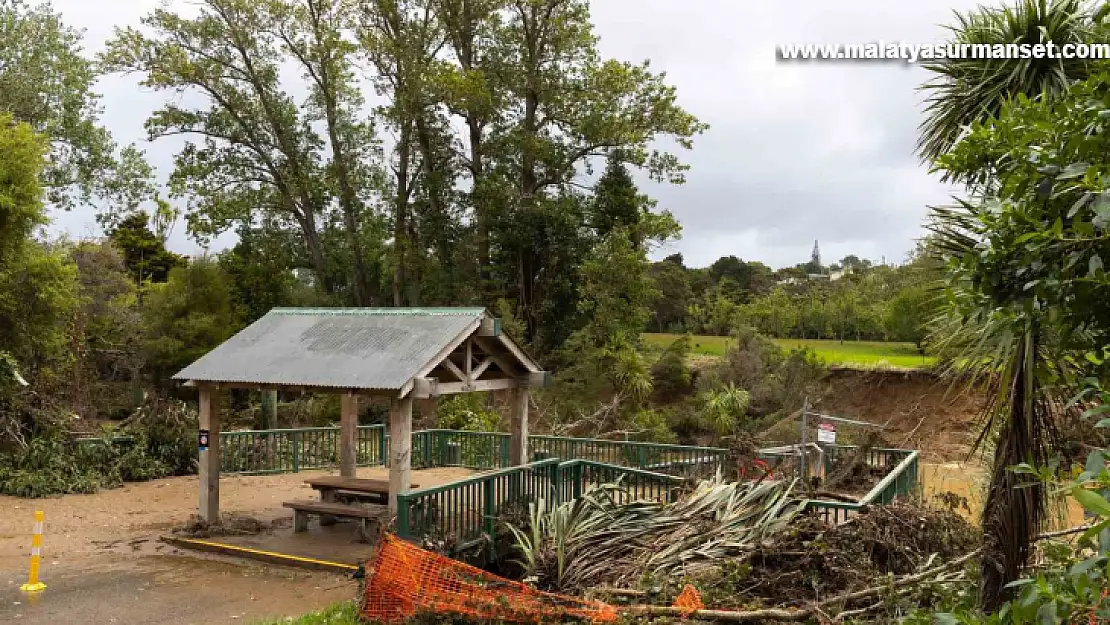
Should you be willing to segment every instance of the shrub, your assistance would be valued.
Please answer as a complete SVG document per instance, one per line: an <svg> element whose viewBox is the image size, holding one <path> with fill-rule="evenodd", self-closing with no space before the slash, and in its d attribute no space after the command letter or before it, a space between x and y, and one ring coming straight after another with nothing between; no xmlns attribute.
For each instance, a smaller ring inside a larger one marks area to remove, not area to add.
<svg viewBox="0 0 1110 625"><path fill-rule="evenodd" d="M494 432L499 430L501 416L497 411L486 409L486 393L464 393L441 399L437 406L437 423L439 428L457 430Z"/></svg>
<svg viewBox="0 0 1110 625"><path fill-rule="evenodd" d="M675 340L671 345L667 347L651 369L655 399L667 403L678 400L690 394L693 390L693 378L692 373L686 361L690 348L691 339L688 335Z"/></svg>
<svg viewBox="0 0 1110 625"><path fill-rule="evenodd" d="M50 430L37 434L22 451L10 450L0 457L0 494L33 498L66 493L91 493L103 488L118 486L121 481L116 461L118 456L109 441L94 440L74 445L60 430Z"/></svg>

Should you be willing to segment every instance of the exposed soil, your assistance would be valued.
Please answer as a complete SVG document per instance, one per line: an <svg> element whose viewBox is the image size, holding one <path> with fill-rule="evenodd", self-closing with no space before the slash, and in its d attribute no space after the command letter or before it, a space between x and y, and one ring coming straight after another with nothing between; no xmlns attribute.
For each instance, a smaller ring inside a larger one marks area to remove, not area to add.
<svg viewBox="0 0 1110 625"><path fill-rule="evenodd" d="M918 449L930 460L961 460L966 458L978 434L977 422L986 401L985 397L924 372L868 372L848 370L834 370L822 382L819 396L814 403L817 410L886 426L881 433L885 442L896 447Z"/></svg>
<svg viewBox="0 0 1110 625"><path fill-rule="evenodd" d="M816 393L810 399L813 411L862 421L882 426L880 446L919 449L926 460L937 462L966 460L978 433L978 421L987 400L984 395L922 371L865 371L846 369L833 369L820 383ZM797 418L787 418L761 434L762 439L784 443L796 442L799 437ZM857 426L839 424L837 428L837 443L861 444L871 430Z"/></svg>
<svg viewBox="0 0 1110 625"><path fill-rule="evenodd" d="M180 625L195 623L251 623L254 619L298 614L355 597L356 582L341 576L250 565L186 553L159 542L158 537L178 527L185 527L196 510L199 490L196 476L136 483L90 495L73 495L35 500L0 496L0 622L56 624L69 622ZM285 500L313 498L316 494L303 481L329 472L306 472L269 476L228 476L221 478L221 504L230 521L220 528L205 528L193 523L189 533L247 533L288 526L292 512L280 506ZM48 588L33 603L17 589L26 578L34 510L45 511L43 579ZM422 486L431 486L471 474L467 469L438 469L414 473ZM385 478L384 468L359 469L360 477Z"/></svg>

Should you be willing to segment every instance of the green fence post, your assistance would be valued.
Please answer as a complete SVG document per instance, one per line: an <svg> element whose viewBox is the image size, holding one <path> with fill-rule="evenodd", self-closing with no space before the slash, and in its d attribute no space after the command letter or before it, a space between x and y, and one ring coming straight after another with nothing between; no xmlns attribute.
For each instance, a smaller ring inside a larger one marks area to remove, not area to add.
<svg viewBox="0 0 1110 625"><path fill-rule="evenodd" d="M384 423L379 431L379 461L382 466L386 466L387 450L386 428Z"/></svg>
<svg viewBox="0 0 1110 625"><path fill-rule="evenodd" d="M299 449L300 447L300 439L298 430L293 430L291 433L292 455L292 470L294 473L299 471L300 467Z"/></svg>
<svg viewBox="0 0 1110 625"><path fill-rule="evenodd" d="M495 522L494 518L495 510L495 477L485 480L483 487L484 493L484 531L492 543L495 538Z"/></svg>
<svg viewBox="0 0 1110 625"><path fill-rule="evenodd" d="M413 535L410 522L410 507L407 494L398 494L397 499L398 510L397 513L397 533L400 538L405 539L411 539Z"/></svg>
<svg viewBox="0 0 1110 625"><path fill-rule="evenodd" d="M580 463L573 466L573 481L572 488L573 498L576 500L581 497L583 489L583 471L582 464Z"/></svg>

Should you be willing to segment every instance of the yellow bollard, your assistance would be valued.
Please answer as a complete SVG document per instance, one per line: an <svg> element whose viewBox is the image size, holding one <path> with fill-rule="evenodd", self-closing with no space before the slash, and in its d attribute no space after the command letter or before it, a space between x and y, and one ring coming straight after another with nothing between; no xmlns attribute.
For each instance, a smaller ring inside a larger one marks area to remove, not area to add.
<svg viewBox="0 0 1110 625"><path fill-rule="evenodd" d="M46 585L39 580L44 514L42 511L36 511L30 563L30 568L28 582L21 586L21 590L25 592L37 592L45 589Z"/></svg>

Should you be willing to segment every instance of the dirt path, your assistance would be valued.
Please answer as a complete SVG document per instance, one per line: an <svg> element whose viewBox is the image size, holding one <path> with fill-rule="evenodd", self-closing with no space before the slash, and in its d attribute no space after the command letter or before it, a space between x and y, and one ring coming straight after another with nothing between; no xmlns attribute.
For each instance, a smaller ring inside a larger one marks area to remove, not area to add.
<svg viewBox="0 0 1110 625"><path fill-rule="evenodd" d="M355 582L338 576L246 565L186 554L158 542L158 536L183 523L196 511L198 492L197 477L180 477L141 483L90 495L74 495L36 500L0 497L0 622L56 624L68 622L175 625L219 623L250 623L258 618L294 615L355 596ZM221 479L221 502L223 511L251 516L267 523L291 514L280 506L282 501L315 496L303 480L335 472L304 472L271 476L229 476ZM42 578L49 588L33 603L17 589L25 579L34 510L44 510L46 520ZM414 472L414 480L424 486L443 483L471 473L457 468ZM384 468L360 469L359 477L386 477Z"/></svg>

